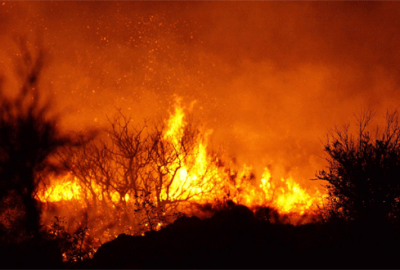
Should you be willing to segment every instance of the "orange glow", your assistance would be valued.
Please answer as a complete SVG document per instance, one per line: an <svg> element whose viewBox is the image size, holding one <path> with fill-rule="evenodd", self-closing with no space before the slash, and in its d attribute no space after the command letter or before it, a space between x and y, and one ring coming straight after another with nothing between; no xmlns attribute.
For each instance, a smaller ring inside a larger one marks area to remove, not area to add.
<svg viewBox="0 0 400 270"><path fill-rule="evenodd" d="M237 172L218 164L220 159L207 153L207 143L211 130L201 130L190 137L191 143L190 150L186 149L183 142L187 126L184 110L178 98L174 111L166 122L166 127L162 134L163 146L170 150L164 152L166 160L172 161L158 165L164 178L158 198L152 194L147 200L143 197L135 197L134 193L127 193L121 199L116 187L107 191L97 183L98 179L93 174L83 181L70 173L60 178L52 178L47 186L42 186L37 196L40 201L60 205L61 209L70 209L69 215L78 220L76 213L85 210L91 212L92 217L85 222L91 222L93 228L87 232L92 237L99 239L98 245L102 242L111 240L121 233L126 232L131 234L142 235L149 230L160 230L163 226L174 220L170 218L172 212L164 205L177 202L179 211L190 214L190 204L218 203L230 199L235 203L244 205L255 211L259 207L271 207L277 210L280 214L300 216L310 214L316 209L316 205L321 203L320 193L316 190L307 190L290 177L278 180L272 177L269 169L265 168L261 178L258 182L252 174L253 170L252 166L245 165ZM44 223L48 224L52 222L53 215L44 208L42 219ZM108 226L112 226L110 230L100 229ZM60 210L62 214L66 214L65 210ZM158 215L156 208L161 210ZM95 245L94 250L99 247ZM128 218L123 217L128 214Z"/></svg>
<svg viewBox="0 0 400 270"><path fill-rule="evenodd" d="M82 200L86 197L91 198L92 195L87 191L85 192L80 184L78 179L70 174L68 174L60 179L52 179L50 186L40 190L37 196L41 202L54 202L74 200ZM114 191L109 194L113 202L117 202L120 201L120 195ZM92 184L93 190L99 193L100 189L99 186L95 184ZM125 201L129 200L129 196L127 193L125 196ZM101 200L101 196L97 199Z"/></svg>
<svg viewBox="0 0 400 270"><path fill-rule="evenodd" d="M184 153L180 145L186 124L185 119L184 109L180 104L180 100L177 100L175 111L167 121L167 127L164 133L163 139L171 144L177 151L179 157L162 169L166 172L176 172L174 176L170 178L171 183L168 188L164 184L160 197L161 201L166 200L185 200L198 203L212 202L216 198L220 199L229 192L233 201L251 208L258 206L267 206L276 208L282 214L294 213L302 215L312 210L313 206L320 203L320 194L317 190L310 192L300 186L295 180L290 177L277 180L273 178L269 170L265 168L259 185L250 182L252 167L244 165L242 169L238 172L234 184L230 179L229 171L217 166L218 159L213 160L207 153L207 139L211 131L203 132L198 137L194 138L195 142L193 149L190 154ZM53 202L75 200L81 200L85 198L91 198L91 194L80 185L78 178L68 175L60 179L54 179L48 187L38 194L38 198L44 202ZM120 202L120 195L115 191L110 191L109 194L112 202ZM93 182L90 187L99 195L97 199L102 200L100 187ZM124 201L130 202L131 195L125 194Z"/></svg>
<svg viewBox="0 0 400 270"><path fill-rule="evenodd" d="M282 177L281 181L282 187L277 188L276 183L271 181L271 173L266 168L261 181L260 186L263 190L265 194L266 200L271 201L272 206L273 206L283 213L297 212L301 215L311 208L312 205L318 202L318 198L313 198L308 194L306 190L301 188L292 178L284 179Z"/></svg>
<svg viewBox="0 0 400 270"><path fill-rule="evenodd" d="M50 187L40 194L38 194L39 199L44 202L55 202L63 200L80 199L82 198L81 192L81 188L76 181L68 181L62 182L60 181L50 186Z"/></svg>
<svg viewBox="0 0 400 270"><path fill-rule="evenodd" d="M287 222L298 224L313 219L326 194L320 188L321 181L308 181L327 164L321 142L332 125L350 122L352 114L365 107L381 114L389 109L398 107L400 78L398 66L400 40L396 34L400 26L400 2L380 2L368 1L355 3L315 1L305 3L285 1L178 1L173 3L157 1L8 1L0 6L1 43L0 58L0 90L12 98L16 95L24 65L36 70L35 60L42 49L45 54L35 90L42 95L39 104L49 100L52 106L48 116L57 115L57 127L62 134L80 134L90 137L93 131L100 131L93 144L101 145L100 138L118 152L118 148L102 130L110 128L108 120L116 108L135 125L143 119L163 118L162 127L154 131L148 121L143 131L145 152L130 163L127 157L114 157L105 151L107 164L93 158L91 152L84 157L81 174L67 165L66 173L48 177L38 188L37 198L41 207L41 223L47 228L54 223L54 217L65 217L65 229L70 233L87 225L87 242L96 248L121 234L144 235L148 231L161 229L175 220L180 213L205 217L229 200L247 207L262 217L263 206L273 209L264 213L279 214ZM188 116L192 110L205 126L196 133ZM154 154L147 151L156 138L161 143ZM104 165L106 174L90 166L97 162ZM71 159L77 164L84 155L79 153ZM22 43L32 55L31 60L20 47ZM215 146L223 148L222 154L214 154ZM271 222L281 222L271 217Z"/></svg>

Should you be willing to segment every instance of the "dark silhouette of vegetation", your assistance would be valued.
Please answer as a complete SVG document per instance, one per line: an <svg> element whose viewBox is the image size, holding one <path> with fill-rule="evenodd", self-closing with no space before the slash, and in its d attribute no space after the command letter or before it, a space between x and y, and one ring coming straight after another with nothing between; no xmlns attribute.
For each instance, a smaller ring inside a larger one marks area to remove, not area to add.
<svg viewBox="0 0 400 270"><path fill-rule="evenodd" d="M42 206L36 196L40 182L46 178L47 174L57 172L59 166L51 159L57 150L68 145L78 145L72 136L61 133L57 126L58 119L57 115L51 114L51 100L43 98L39 89L39 82L45 59L45 53L43 49L39 49L36 53L32 53L24 39L18 39L20 49L19 60L16 71L18 76L19 89L13 92L15 96L8 95L1 83L0 88L0 253L7 254L2 262L5 266L9 263L13 263L12 267L60 267L62 261L60 248L43 229L40 220ZM16 261L12 261L16 256L21 258ZM53 257L47 259L48 255Z"/></svg>
<svg viewBox="0 0 400 270"><path fill-rule="evenodd" d="M40 227L40 208L35 198L35 194L39 178L37 174L48 167L48 157L60 147L70 143L70 138L61 135L56 126L57 121L57 117L49 118L50 101L40 104L41 101L38 86L38 79L43 66L44 52L41 50L35 60L25 47L22 47L23 66L18 69L22 85L16 97L14 98L8 98L5 94L3 89L0 89L0 200L4 199L8 196L18 196L21 200L24 213L24 225L29 235L38 235Z"/></svg>
<svg viewBox="0 0 400 270"><path fill-rule="evenodd" d="M87 235L88 227L86 226L78 226L75 232L71 233L67 232L65 226L66 222L63 217L59 217L55 216L55 219L49 230L47 232L47 237L52 240L56 242L62 253L67 266L73 266L77 262L86 260L92 257L94 253L94 249L84 241Z"/></svg>
<svg viewBox="0 0 400 270"><path fill-rule="evenodd" d="M317 179L328 181L329 201L327 206L329 219L343 219L349 221L356 221L366 224L379 223L388 221L393 224L399 222L400 174L400 135L399 116L397 111L387 113L385 126L377 129L373 132L368 130L374 115L373 111L364 112L357 120L358 128L356 135L351 133L348 125L341 129L336 128L329 136L324 149L328 156L329 167L325 170L319 171L316 175Z"/></svg>

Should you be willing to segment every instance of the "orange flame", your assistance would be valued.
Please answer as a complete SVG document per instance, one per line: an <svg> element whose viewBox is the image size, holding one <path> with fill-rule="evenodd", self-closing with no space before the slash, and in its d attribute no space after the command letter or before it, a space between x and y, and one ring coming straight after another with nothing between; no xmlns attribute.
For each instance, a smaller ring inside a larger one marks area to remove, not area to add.
<svg viewBox="0 0 400 270"><path fill-rule="evenodd" d="M279 181L273 180L270 171L265 167L259 188L249 182L248 178L251 173L252 167L244 165L243 168L237 175L236 183L234 184L229 181L229 173L219 168L207 153L207 139L211 132L207 130L203 135L196 139L196 144L193 150L196 155L184 157L182 152L176 162L170 164L168 170L177 172L176 176L168 190L163 189L161 199L177 200L181 198L190 198L190 200L200 203L211 201L212 195L222 195L222 189L229 190L231 194L235 194L236 202L243 204L249 207L258 206L271 206L277 209L281 213L297 213L301 215L305 213L314 205L320 202L319 196L319 192L315 190L315 196L312 196L303 188L290 177ZM49 187L38 194L39 201L48 202L66 201L74 199L79 200L86 196L90 198L91 194L85 191L78 183L78 179L69 175L61 179L54 180ZM167 129L164 133L163 139L172 143L173 147L179 150L185 127L187 123L184 120L185 114L178 98L175 113L171 115L167 122ZM113 202L118 202L120 198L118 193L114 191L109 193ZM100 188L92 183L93 190L100 191ZM129 201L129 194L126 194L124 200ZM218 185L218 191L215 185Z"/></svg>
<svg viewBox="0 0 400 270"><path fill-rule="evenodd" d="M53 180L48 188L39 190L38 199L43 202L54 202L74 200L81 200L84 198L91 198L92 194L82 188L77 177L74 177L70 174L68 174L60 179L53 179ZM110 194L111 200L114 202L120 202L120 195L115 191L111 191ZM100 188L97 184L92 184L92 188L100 194ZM125 201L129 200L129 194L125 194ZM99 199L101 200L101 196Z"/></svg>
<svg viewBox="0 0 400 270"><path fill-rule="evenodd" d="M165 201L182 201L200 203L212 203L216 200L223 201L228 197L236 203L245 205L251 209L258 207L272 207L282 214L291 214L302 215L313 212L313 206L322 203L321 194L318 190L310 191L302 187L291 177L284 179L276 180L266 167L258 185L252 175L252 167L244 165L237 173L218 165L218 159L208 154L207 149L207 140L212 131L202 131L193 138L194 143L189 154L183 147L186 123L184 110L178 98L174 113L166 120L167 128L163 133L162 140L171 145L176 157L170 160L174 160L161 168L169 178L167 182L162 185L159 200L155 197L156 205ZM91 192L78 179L70 173L60 179L51 179L50 185L40 190L37 197L41 202L64 203L76 201L84 205L83 201L97 196L96 201L106 202L101 187L97 185L95 180L90 183ZM127 207L135 208L134 194L127 194L121 199L119 193L115 191L108 191L108 202L112 204L112 209L121 212L118 203L122 201L126 203ZM146 230L153 229L157 230L161 229L163 222L159 221L151 225L147 221L142 223ZM107 241L108 237L116 236L117 232L112 233L107 230L97 237ZM160 215L164 217L168 216L164 209ZM123 226L123 222L119 220L119 226ZM133 225L129 223L129 232ZM137 234L144 235L142 230ZM121 229L120 233L127 229Z"/></svg>

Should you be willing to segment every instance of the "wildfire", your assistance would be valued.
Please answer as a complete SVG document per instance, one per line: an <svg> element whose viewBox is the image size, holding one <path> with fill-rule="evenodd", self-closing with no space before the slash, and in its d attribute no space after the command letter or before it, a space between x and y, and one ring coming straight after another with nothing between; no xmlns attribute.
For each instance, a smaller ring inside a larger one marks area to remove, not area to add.
<svg viewBox="0 0 400 270"><path fill-rule="evenodd" d="M60 179L53 179L50 185L45 189L41 189L37 195L40 201L45 202L54 202L76 200L83 200L85 197L90 199L93 195L89 191L84 189L79 183L79 178L75 177L70 174L68 174ZM112 202L116 202L120 201L120 195L115 191L109 193ZM100 188L97 184L92 184L93 189L96 193L100 194ZM129 193L123 197L126 202L129 198ZM99 198L101 201L101 196Z"/></svg>
<svg viewBox="0 0 400 270"><path fill-rule="evenodd" d="M186 124L184 109L180 104L179 98L173 112L167 122L167 128L164 133L163 139L171 143L173 148L177 150L178 157L163 170L167 172L174 172L175 177L167 188L163 188L160 200L178 200L184 198L200 203L208 202L217 195L223 196L223 190L235 194L232 199L251 208L255 206L271 206L275 208L281 213L297 213L301 215L307 212L312 206L320 202L318 191L312 196L290 177L286 179L274 180L269 170L265 168L258 188L248 180L252 167L244 165L236 179L236 183L231 183L229 173L218 166L207 153L207 139L211 131L204 132L194 139L195 143L190 156L181 149L182 140ZM53 179L52 183L38 194L39 201L47 202L78 200L94 196L79 184L79 179L69 174L61 179ZM112 201L117 202L121 200L119 193L112 190L109 194ZM101 188L93 182L91 187L97 194L101 194ZM123 198L127 203L131 198L127 193ZM103 195L98 195L100 200Z"/></svg>
<svg viewBox="0 0 400 270"><path fill-rule="evenodd" d="M57 181L57 182L53 184L45 190L41 190L42 192L38 194L39 199L42 201L55 202L63 200L67 201L73 199L79 200L82 199L82 194L81 187L78 183L77 181Z"/></svg>
<svg viewBox="0 0 400 270"><path fill-rule="evenodd" d="M316 203L317 198L313 198L308 194L306 190L301 188L299 184L295 182L292 178L285 179L281 178L281 187L277 188L277 183L271 181L271 175L268 169L266 169L262 177L260 187L263 191L265 195L267 201L270 201L270 204L277 209L282 213L298 212L301 216Z"/></svg>
<svg viewBox="0 0 400 270"><path fill-rule="evenodd" d="M277 210L280 214L303 215L312 212L314 206L322 203L321 194L317 191L309 191L302 187L292 177L277 179L273 177L266 167L259 183L252 174L252 167L244 165L241 170L235 172L219 164L219 158L211 155L207 152L207 140L212 131L189 132L183 108L178 100L174 111L166 121L166 129L162 131L161 144L155 148L149 148L147 156L163 157L155 161L138 174L137 190L147 190L147 193L139 193L127 190L121 179L113 179L127 176L119 171L112 177L113 183L104 188L104 179L97 175L89 173L83 178L76 176L72 172L60 178L51 179L48 185L41 188L37 196L40 201L48 203L59 204L68 209L75 205L75 211L85 208L91 211L92 218L86 217L87 222L91 222L94 227L90 232L92 237L97 237L103 242L111 239L121 233L126 232L143 236L145 231L161 229L163 225L172 222L170 218L175 208L184 213L187 205L221 202L229 198L237 204L242 204L254 210L258 207L271 207ZM44 211L42 218L48 224L53 216Z"/></svg>

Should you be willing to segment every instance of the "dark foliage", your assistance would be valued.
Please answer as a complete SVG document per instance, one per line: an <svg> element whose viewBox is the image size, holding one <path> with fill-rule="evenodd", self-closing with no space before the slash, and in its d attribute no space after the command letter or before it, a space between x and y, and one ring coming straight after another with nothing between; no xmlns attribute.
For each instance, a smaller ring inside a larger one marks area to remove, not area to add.
<svg viewBox="0 0 400 270"><path fill-rule="evenodd" d="M73 266L76 262L80 262L90 258L94 252L93 248L84 241L87 236L87 232L88 228L84 226L79 226L74 233L68 233L65 228L66 223L63 217L59 217L55 216L55 220L50 229L46 233L47 238L56 242L58 247L65 258L67 266Z"/></svg>
<svg viewBox="0 0 400 270"><path fill-rule="evenodd" d="M40 223L41 205L36 196L39 183L45 178L47 174L56 172L59 168L51 159L58 149L70 145L77 145L72 136L62 134L57 127L58 117L51 113L51 99L45 100L39 90L39 79L43 66L45 53L41 49L35 54L30 52L26 40L20 38L19 43L20 52L20 61L17 65L17 74L19 78L19 89L12 91L15 95L7 95L4 86L0 83L0 252L2 256L2 266L16 268L47 268L62 267L61 251L58 243L43 230Z"/></svg>
<svg viewBox="0 0 400 270"><path fill-rule="evenodd" d="M381 129L377 129L373 135L367 129L374 115L370 112L365 113L358 118L358 132L354 135L349 132L349 125L340 130L336 128L332 134L328 137L328 141L325 145L325 151L328 155L328 168L317 173L317 179L328 181L329 201L328 207L330 219L342 219L359 222L365 225L382 225L389 220L392 224L399 223L400 173L400 131L398 111L387 113L385 126Z"/></svg>
<svg viewBox="0 0 400 270"><path fill-rule="evenodd" d="M39 221L40 213L40 208L35 198L35 194L39 178L37 174L48 167L47 158L52 154L60 147L70 143L70 138L60 135L57 126L57 117L49 117L50 101L44 103L40 97L38 87L38 80L43 64L44 53L40 50L35 60L21 42L23 63L18 69L22 84L15 98L8 98L1 87L0 90L0 200L4 199L8 196L20 196L22 204L21 210L25 213L24 219L25 227L28 234L38 235L40 227Z"/></svg>

